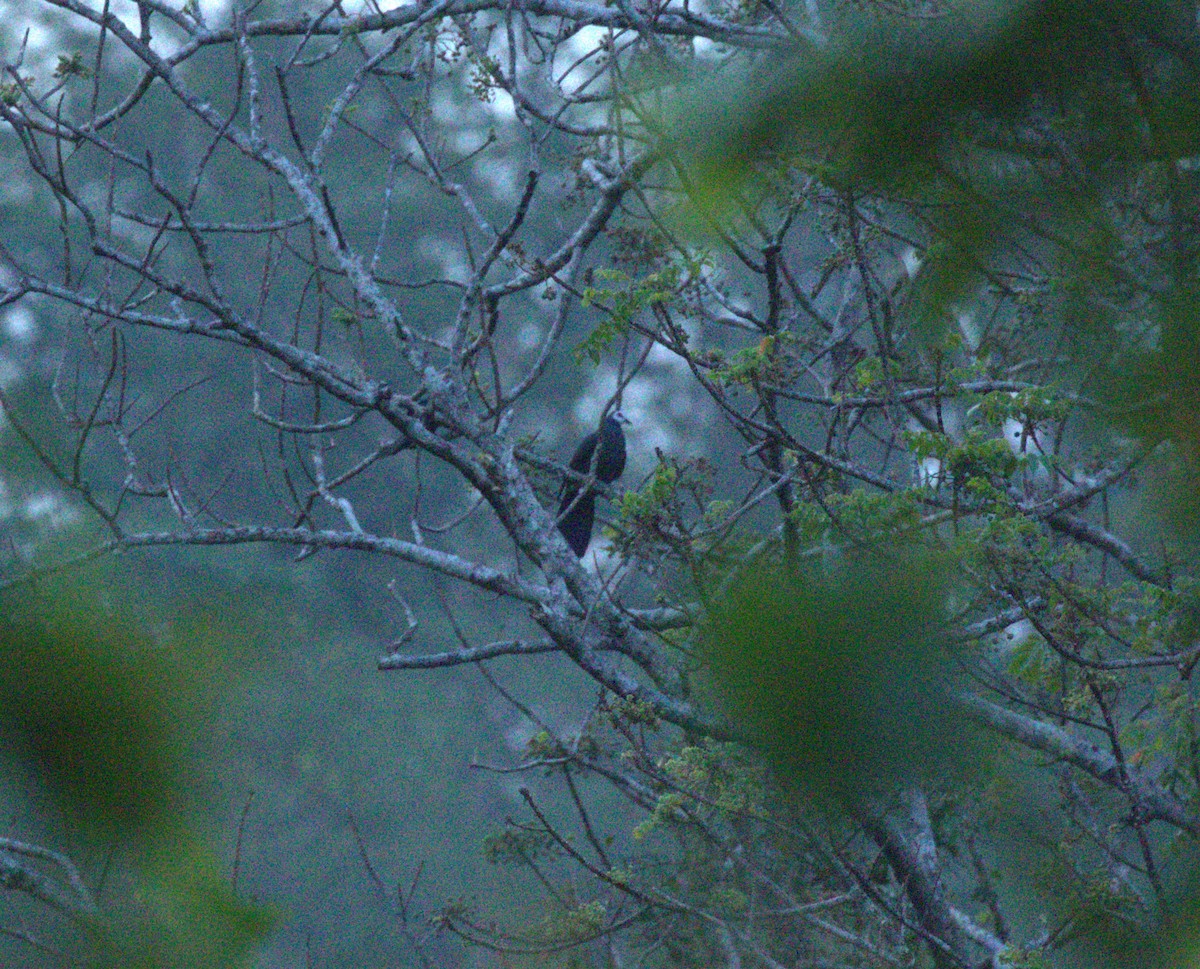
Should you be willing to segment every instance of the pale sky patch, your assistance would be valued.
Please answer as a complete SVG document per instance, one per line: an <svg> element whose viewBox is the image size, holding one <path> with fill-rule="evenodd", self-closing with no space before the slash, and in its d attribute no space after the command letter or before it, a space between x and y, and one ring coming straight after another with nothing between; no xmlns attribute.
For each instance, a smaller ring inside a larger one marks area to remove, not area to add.
<svg viewBox="0 0 1200 969"><path fill-rule="evenodd" d="M65 527L78 519L78 512L54 494L42 492L27 499L21 506L21 514L25 519L55 528Z"/></svg>
<svg viewBox="0 0 1200 969"><path fill-rule="evenodd" d="M32 341L36 335L36 327L33 314L30 309L22 305L18 305L8 309L4 314L3 325L5 335L19 343L26 344Z"/></svg>

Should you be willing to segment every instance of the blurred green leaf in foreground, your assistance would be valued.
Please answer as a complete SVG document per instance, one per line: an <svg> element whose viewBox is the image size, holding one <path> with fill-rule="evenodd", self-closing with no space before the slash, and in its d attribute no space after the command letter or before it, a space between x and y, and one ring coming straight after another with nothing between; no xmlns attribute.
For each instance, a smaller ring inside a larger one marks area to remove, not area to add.
<svg viewBox="0 0 1200 969"><path fill-rule="evenodd" d="M1046 347L1070 348L1077 362L1058 376L1095 405L1100 448L1137 444L1155 472L1157 501L1171 531L1193 531L1200 516L1200 461L1195 428L1200 427L1200 334L1195 307L1200 251L1194 224L1200 204L1200 48L1195 39L1195 5L1177 0L1044 0L1037 2L948 3L929 5L928 16L881 17L850 9L828 17L826 38L718 77L697 74L668 125L698 187L694 204L710 226L735 217L748 200L770 197L801 174L851 200L870 196L908 214L907 237L920 240L921 258L900 324L933 345L945 335L980 293L1041 263L1051 271L1039 284ZM976 360L986 364L988 347L982 346Z"/></svg>
<svg viewBox="0 0 1200 969"><path fill-rule="evenodd" d="M971 751L971 731L950 700L950 684L944 680L946 572L938 563L921 557L900 568L865 564L846 565L829 575L808 571L794 575L753 573L735 588L709 630L708 651L719 693L732 720L742 727L782 772L807 789L846 798L889 791L905 781L940 775Z"/></svg>
<svg viewBox="0 0 1200 969"><path fill-rule="evenodd" d="M7 589L0 597L0 715L5 756L22 760L45 786L53 802L80 827L87 844L128 855L135 883L112 905L81 905L68 915L83 929L80 956L86 964L119 967L232 967L253 965L255 950L275 921L270 911L237 898L211 847L195 827L191 801L204 768L195 755L197 732L206 730L221 690L222 662L229 656L229 633L204 611L173 621L171 634L154 638L140 625L102 608L98 591L81 585L45 582L35 593L27 586Z"/></svg>

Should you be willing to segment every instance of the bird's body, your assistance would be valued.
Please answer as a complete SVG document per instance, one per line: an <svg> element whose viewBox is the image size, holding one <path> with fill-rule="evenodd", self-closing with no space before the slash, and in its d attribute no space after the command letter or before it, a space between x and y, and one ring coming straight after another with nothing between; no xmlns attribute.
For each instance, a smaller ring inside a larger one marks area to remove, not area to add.
<svg viewBox="0 0 1200 969"><path fill-rule="evenodd" d="M620 414L605 417L599 430L591 433L582 440L569 462L570 469L582 475L594 475L596 480L605 484L613 483L623 472L626 460L626 449L622 422L627 422ZM564 482L559 509L558 528L577 556L582 557L590 542L594 522L595 492L590 486L580 495L581 482L570 480Z"/></svg>

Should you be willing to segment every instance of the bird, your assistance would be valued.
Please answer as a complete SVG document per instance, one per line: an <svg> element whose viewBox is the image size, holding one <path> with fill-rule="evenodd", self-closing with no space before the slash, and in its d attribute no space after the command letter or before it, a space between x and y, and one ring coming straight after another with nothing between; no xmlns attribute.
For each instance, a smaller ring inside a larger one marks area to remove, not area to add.
<svg viewBox="0 0 1200 969"><path fill-rule="evenodd" d="M619 412L604 417L599 429L586 436L579 444L569 462L570 469L581 475L594 475L598 483L611 484L622 475L626 461L626 446L622 424L628 424L629 420ZM558 518L558 527L565 540L577 556L582 558L590 542L594 522L595 492L590 486L580 495L581 482L567 479L562 487Z"/></svg>

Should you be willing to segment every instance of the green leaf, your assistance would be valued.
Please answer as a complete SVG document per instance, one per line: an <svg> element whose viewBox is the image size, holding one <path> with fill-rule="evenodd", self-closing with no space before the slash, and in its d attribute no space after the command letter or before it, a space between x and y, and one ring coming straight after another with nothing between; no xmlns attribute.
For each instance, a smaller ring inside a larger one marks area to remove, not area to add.
<svg viewBox="0 0 1200 969"><path fill-rule="evenodd" d="M949 585L946 565L924 552L888 565L844 561L828 572L814 570L793 575L759 571L740 582L712 618L704 652L712 674L712 687L732 721L768 755L775 767L804 787L843 798L892 788L906 778L938 776L972 756L970 731L947 698L952 685L947 658L944 623Z"/></svg>

